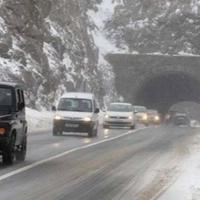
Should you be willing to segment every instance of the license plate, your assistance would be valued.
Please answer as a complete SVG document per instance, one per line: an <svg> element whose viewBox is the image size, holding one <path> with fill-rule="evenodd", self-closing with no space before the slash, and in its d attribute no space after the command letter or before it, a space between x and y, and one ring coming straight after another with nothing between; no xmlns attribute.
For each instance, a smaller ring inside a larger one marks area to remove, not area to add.
<svg viewBox="0 0 200 200"><path fill-rule="evenodd" d="M80 126L77 124L70 124L66 123L65 126L65 127L72 128L78 128Z"/></svg>
<svg viewBox="0 0 200 200"><path fill-rule="evenodd" d="M123 122L125 120L121 119L117 119L114 121L119 122Z"/></svg>

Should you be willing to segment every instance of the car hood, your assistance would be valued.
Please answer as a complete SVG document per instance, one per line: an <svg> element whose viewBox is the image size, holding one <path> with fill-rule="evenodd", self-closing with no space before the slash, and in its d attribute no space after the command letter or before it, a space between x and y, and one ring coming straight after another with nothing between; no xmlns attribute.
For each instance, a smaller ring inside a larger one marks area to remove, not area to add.
<svg viewBox="0 0 200 200"><path fill-rule="evenodd" d="M66 118L70 117L68 118L79 118L92 117L92 113L88 112L77 112L63 111L57 111L55 115L58 115L62 117Z"/></svg>
<svg viewBox="0 0 200 200"><path fill-rule="evenodd" d="M116 116L127 117L131 115L132 117L133 113L131 112L111 112L107 111L106 114L107 115L112 116Z"/></svg>
<svg viewBox="0 0 200 200"><path fill-rule="evenodd" d="M136 116L140 117L141 116L148 114L144 112L140 112L142 113L136 113Z"/></svg>

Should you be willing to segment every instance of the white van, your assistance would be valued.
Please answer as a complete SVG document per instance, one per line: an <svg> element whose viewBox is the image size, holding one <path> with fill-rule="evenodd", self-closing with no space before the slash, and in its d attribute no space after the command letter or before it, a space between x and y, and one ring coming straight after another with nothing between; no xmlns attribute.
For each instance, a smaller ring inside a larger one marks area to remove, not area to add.
<svg viewBox="0 0 200 200"><path fill-rule="evenodd" d="M62 135L63 132L84 132L88 133L88 136L91 137L97 136L98 128L98 118L99 108L97 108L96 101L94 95L90 93L65 93L60 99L57 107L52 107L55 112L54 120L53 125L53 134L54 136L58 135Z"/></svg>

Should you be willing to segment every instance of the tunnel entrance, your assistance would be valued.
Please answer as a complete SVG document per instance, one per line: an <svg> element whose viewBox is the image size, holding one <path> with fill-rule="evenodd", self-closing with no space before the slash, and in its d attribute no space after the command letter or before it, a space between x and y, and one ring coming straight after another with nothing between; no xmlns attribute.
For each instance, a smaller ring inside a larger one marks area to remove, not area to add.
<svg viewBox="0 0 200 200"><path fill-rule="evenodd" d="M191 76L187 74L175 72L177 73L170 73L162 74L158 76L157 76L145 81L139 89L136 95L136 104L141 105L147 106L147 107L152 109L156 109L163 114L167 112L171 106L179 102L187 101L191 101L199 103L200 101L200 82Z"/></svg>

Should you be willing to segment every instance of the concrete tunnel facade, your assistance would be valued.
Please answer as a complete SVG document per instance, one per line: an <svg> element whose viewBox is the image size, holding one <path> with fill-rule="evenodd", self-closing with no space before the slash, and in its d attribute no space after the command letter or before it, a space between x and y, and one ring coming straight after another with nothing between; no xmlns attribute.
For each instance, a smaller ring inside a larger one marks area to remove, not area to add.
<svg viewBox="0 0 200 200"><path fill-rule="evenodd" d="M135 105L143 105L149 108L158 110L162 113L166 113L171 106L177 103L184 101L190 101L200 103L200 56L176 56L154 55L113 54L108 54L106 58L113 67L115 75L115 84L118 94L122 96L126 102L130 102Z"/></svg>

